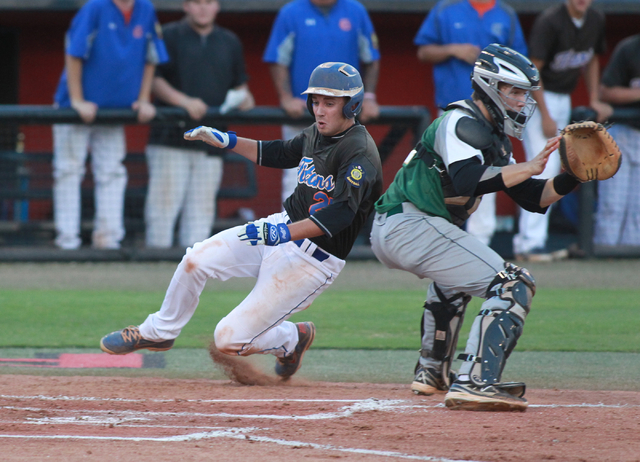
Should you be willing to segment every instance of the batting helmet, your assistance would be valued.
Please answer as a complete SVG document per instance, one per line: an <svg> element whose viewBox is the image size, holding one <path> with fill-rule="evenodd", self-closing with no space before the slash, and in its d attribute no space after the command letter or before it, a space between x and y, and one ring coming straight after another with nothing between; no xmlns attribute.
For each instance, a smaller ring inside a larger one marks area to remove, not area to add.
<svg viewBox="0 0 640 462"><path fill-rule="evenodd" d="M343 113L346 118L354 118L361 110L364 97L364 86L360 75L357 69L349 64L337 62L328 62L319 65L315 68L310 77L308 88L301 94L307 94L307 107L312 116L314 115L311 97L312 94L337 97L346 97L347 99L343 109Z"/></svg>
<svg viewBox="0 0 640 462"><path fill-rule="evenodd" d="M536 67L527 57L510 48L497 44L491 44L482 51L475 63L471 77L473 88L496 122L504 127L504 132L508 135L521 139L523 130L536 108L536 103L529 93L539 89L540 76ZM499 83L503 83L528 91L526 96L525 105L518 113L507 105L508 96L500 92Z"/></svg>

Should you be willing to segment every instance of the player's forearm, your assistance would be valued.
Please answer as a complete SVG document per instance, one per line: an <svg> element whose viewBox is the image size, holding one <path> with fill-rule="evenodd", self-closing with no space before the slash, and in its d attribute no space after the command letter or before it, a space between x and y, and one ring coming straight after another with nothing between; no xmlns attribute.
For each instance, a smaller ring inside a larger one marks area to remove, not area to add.
<svg viewBox="0 0 640 462"><path fill-rule="evenodd" d="M324 233L313 221L308 218L288 225L289 230L291 234L291 240L296 240L315 237L323 235Z"/></svg>
<svg viewBox="0 0 640 462"><path fill-rule="evenodd" d="M242 156L255 163L257 163L258 159L258 142L254 140L240 137L238 137L236 145L230 150Z"/></svg>
<svg viewBox="0 0 640 462"><path fill-rule="evenodd" d="M65 56L65 60L67 75L67 82L70 99L73 102L84 101L84 96L83 92L82 79L83 63L82 59L66 54Z"/></svg>
<svg viewBox="0 0 640 462"><path fill-rule="evenodd" d="M594 56L587 66L584 74L585 82L587 90L589 97L590 104L600 101L599 88L600 84L599 79L599 61L597 56Z"/></svg>
<svg viewBox="0 0 640 462"><path fill-rule="evenodd" d="M172 86L162 77L156 77L153 78L152 85L152 92L158 99L170 105L182 107L187 99L190 98L186 94L176 89Z"/></svg>
<svg viewBox="0 0 640 462"><path fill-rule="evenodd" d="M557 193L553 185L554 178L550 178L546 183L541 196L540 202L540 206L544 208L547 207L561 199L564 196Z"/></svg>
<svg viewBox="0 0 640 462"><path fill-rule="evenodd" d="M640 102L640 88L619 87L621 86L611 87L601 86L600 95L601 101L616 105L622 105Z"/></svg>
<svg viewBox="0 0 640 462"><path fill-rule="evenodd" d="M420 61L432 63L433 64L437 64L455 56L455 44L441 45L429 44L431 45L423 45L418 48L417 56Z"/></svg>
<svg viewBox="0 0 640 462"><path fill-rule="evenodd" d="M380 65L379 61L373 61L370 63L362 64L362 75L364 87L365 92L371 94L375 94L377 87L379 76Z"/></svg>
<svg viewBox="0 0 640 462"><path fill-rule="evenodd" d="M293 97L291 86L289 73L289 69L285 66L278 64L270 64L270 71L273 83L279 98L281 102L285 100Z"/></svg>
<svg viewBox="0 0 640 462"><path fill-rule="evenodd" d="M143 102L151 102L151 93L155 72L155 64L146 63L144 69L141 85L140 91L138 97L138 101Z"/></svg>

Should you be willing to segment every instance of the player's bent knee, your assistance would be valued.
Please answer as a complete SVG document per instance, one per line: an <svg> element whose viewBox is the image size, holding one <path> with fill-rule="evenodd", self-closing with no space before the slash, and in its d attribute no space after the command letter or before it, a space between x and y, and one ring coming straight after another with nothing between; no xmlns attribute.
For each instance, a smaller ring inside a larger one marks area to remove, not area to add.
<svg viewBox="0 0 640 462"><path fill-rule="evenodd" d="M505 263L505 270L499 272L489 285L487 292L487 298L497 297L510 303L507 310L521 318L524 321L531 308L532 299L535 294L536 286L535 280L528 270L509 263Z"/></svg>
<svg viewBox="0 0 640 462"><path fill-rule="evenodd" d="M243 349L246 349L246 342L242 342L235 338L234 329L231 325L226 324L223 319L217 326L214 332L214 341L217 349L224 354L237 356L242 354Z"/></svg>

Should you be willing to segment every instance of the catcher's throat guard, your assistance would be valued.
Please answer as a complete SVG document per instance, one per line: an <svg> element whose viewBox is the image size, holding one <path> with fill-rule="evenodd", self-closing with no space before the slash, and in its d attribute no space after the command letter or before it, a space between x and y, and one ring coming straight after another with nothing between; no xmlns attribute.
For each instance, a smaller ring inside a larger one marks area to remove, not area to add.
<svg viewBox="0 0 640 462"><path fill-rule="evenodd" d="M603 125L592 121L587 121L568 125L561 132L559 152L563 168L571 175L581 182L585 182L597 180L605 180L615 175L621 164L621 153L615 141Z"/></svg>

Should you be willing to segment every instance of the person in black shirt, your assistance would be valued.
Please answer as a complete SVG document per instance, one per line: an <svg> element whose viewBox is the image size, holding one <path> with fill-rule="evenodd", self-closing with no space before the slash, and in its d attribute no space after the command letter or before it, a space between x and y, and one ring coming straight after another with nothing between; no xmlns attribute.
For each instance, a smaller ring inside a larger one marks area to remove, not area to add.
<svg viewBox="0 0 640 462"><path fill-rule="evenodd" d="M292 323L287 320L291 315L307 308L337 277L356 238L382 191L382 168L376 144L365 128L354 119L363 106L364 90L360 74L352 65L341 63L323 63L313 71L306 94L308 109L317 121L294 138L286 141L255 141L207 127L199 127L184 134L187 140L203 140L213 146L230 149L262 166L284 168L300 165L298 186L284 204L285 210L258 221L223 231L189 249L176 271L159 312L149 315L143 324L111 333L101 340L101 349L110 354L125 354L139 349L168 350L197 307L199 296L209 278L224 280L234 277L254 277L258 280L250 294L216 326L214 337L218 350L229 355L271 354L277 357L276 374L286 380L298 370L303 355L315 338L315 326L310 322Z"/></svg>
<svg viewBox="0 0 640 462"><path fill-rule="evenodd" d="M219 107L222 114L236 108L247 110L255 105L248 88L241 42L233 32L214 24L220 8L218 0L184 0L183 5L185 13L183 20L164 25L163 31L170 61L157 69L153 84L153 91L160 104L183 107L194 121L202 119L210 107ZM210 236L215 217L216 197L222 179L224 150L199 142L195 143L184 140L183 131L196 125L187 126L183 123L157 124L152 126L146 154L149 168L149 185L145 207L146 243L148 247L167 248L172 246L175 223L180 214L179 244L185 248Z"/></svg>
<svg viewBox="0 0 640 462"><path fill-rule="evenodd" d="M598 196L594 234L594 244L606 246L640 246L640 121L637 119L616 123L608 131L615 140L623 154L621 168L614 177L598 184ZM616 47L603 73L601 84L601 96L602 100L620 107L640 109L640 33L622 40Z"/></svg>
<svg viewBox="0 0 640 462"><path fill-rule="evenodd" d="M524 132L523 145L527 160L533 159L545 145L548 139L558 135L558 131L570 123L571 109L571 95L583 74L589 97L589 104L597 113L598 122L604 122L611 114L613 108L599 99L599 56L605 52L605 16L591 7L593 0L566 0L563 4L554 5L542 12L535 20L529 40L530 58L541 74L540 90L532 94L538 104L538 110L533 115ZM520 209L518 232L513 238L513 250L517 261L549 261L569 256L567 249L554 249L548 242L548 226L550 213L539 214ZM544 172L536 178L547 179L555 176L561 172L560 155L552 154Z"/></svg>

